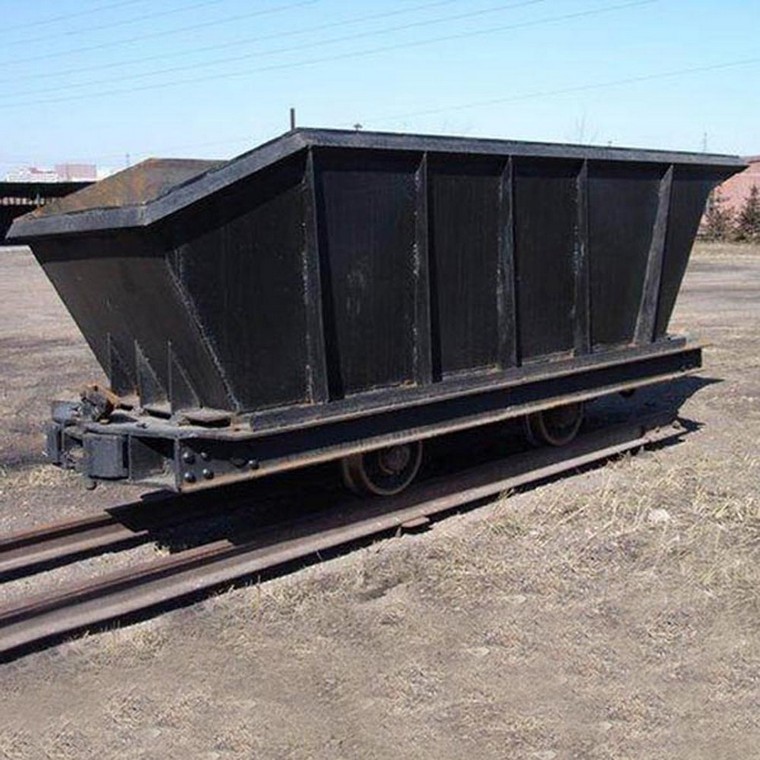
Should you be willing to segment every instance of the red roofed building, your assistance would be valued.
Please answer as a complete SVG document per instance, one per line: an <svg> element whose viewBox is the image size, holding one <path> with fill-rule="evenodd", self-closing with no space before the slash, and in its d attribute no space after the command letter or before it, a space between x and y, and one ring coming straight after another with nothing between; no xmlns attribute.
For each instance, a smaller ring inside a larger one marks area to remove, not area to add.
<svg viewBox="0 0 760 760"><path fill-rule="evenodd" d="M750 165L742 172L735 175L720 185L717 191L722 199L724 208L738 214L741 210L748 196L753 185L757 186L760 191L760 156L753 156L743 159Z"/></svg>

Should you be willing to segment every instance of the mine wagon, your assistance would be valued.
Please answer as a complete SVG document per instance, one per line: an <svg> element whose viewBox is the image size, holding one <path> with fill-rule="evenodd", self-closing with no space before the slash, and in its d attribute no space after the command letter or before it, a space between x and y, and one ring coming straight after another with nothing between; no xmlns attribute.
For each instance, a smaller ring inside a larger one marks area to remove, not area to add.
<svg viewBox="0 0 760 760"><path fill-rule="evenodd" d="M668 332L668 325L707 196L714 186L745 167L737 157L704 154L317 129L297 129L227 162L151 159L14 221L9 238L29 244L108 376L110 387L86 386L79 401L54 403L46 450L53 463L76 468L93 481L119 478L185 492L329 460L340 460L346 484L359 491L384 494L400 491L416 475L426 438L520 416L535 442L561 445L573 439L587 400L674 379L701 366L700 346Z"/></svg>

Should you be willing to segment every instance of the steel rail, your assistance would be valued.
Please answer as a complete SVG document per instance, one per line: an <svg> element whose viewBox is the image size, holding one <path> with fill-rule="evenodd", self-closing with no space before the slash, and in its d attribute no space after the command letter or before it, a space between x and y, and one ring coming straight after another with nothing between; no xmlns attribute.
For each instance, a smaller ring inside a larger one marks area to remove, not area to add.
<svg viewBox="0 0 760 760"><path fill-rule="evenodd" d="M111 514L103 513L88 517L44 526L0 539L0 580L7 581L22 575L27 575L40 569L78 559L100 550L122 548L144 542L151 532L147 529L135 530L123 524Z"/></svg>
<svg viewBox="0 0 760 760"><path fill-rule="evenodd" d="M186 496L168 492L153 499L136 501L115 506L93 515L45 525L0 537L0 583L72 562L108 550L121 550L150 541L158 531L176 527L211 515L216 506L208 493ZM239 498L232 498L230 506L235 506Z"/></svg>
<svg viewBox="0 0 760 760"><path fill-rule="evenodd" d="M683 426L661 416L632 424L618 425L583 435L562 449L540 449L481 465L454 476L425 482L397 497L370 501L348 500L315 515L285 525L270 527L250 541L237 544L227 539L64 588L0 608L0 659L9 659L36 645L158 607L164 604L203 593L235 581L362 540L425 524L433 517L519 487L549 479L647 445L676 439L683 434Z"/></svg>

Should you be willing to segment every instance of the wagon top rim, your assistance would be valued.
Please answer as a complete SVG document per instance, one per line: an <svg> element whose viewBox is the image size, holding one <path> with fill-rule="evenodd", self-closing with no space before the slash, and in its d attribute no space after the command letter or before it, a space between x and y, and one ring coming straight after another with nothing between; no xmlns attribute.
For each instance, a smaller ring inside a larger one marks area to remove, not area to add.
<svg viewBox="0 0 760 760"><path fill-rule="evenodd" d="M7 235L7 239L22 242L35 238L136 227L146 227L284 159L312 148L361 150L398 153L456 155L465 157L522 158L647 165L690 167L703 173L708 178L720 181L746 168L746 162L738 156L702 153L466 137L314 128L296 128L227 161L183 159L149 159L82 190L16 219Z"/></svg>

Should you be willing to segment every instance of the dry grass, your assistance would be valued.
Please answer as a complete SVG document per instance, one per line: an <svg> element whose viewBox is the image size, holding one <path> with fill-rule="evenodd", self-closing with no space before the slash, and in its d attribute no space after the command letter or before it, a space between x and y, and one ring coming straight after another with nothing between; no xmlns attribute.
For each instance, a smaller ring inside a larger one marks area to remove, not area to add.
<svg viewBox="0 0 760 760"><path fill-rule="evenodd" d="M748 256L756 256L760 255L760 245L751 243L729 242L714 242L698 241L694 247L692 255L703 256L723 256L727 257Z"/></svg>
<svg viewBox="0 0 760 760"><path fill-rule="evenodd" d="M55 664L59 683L99 685L101 674L111 674L96 703L78 694L86 713L80 721L49 720L40 730L22 724L3 737L0 752L11 758L89 756L119 747L120 757L147 757L129 746L161 746L163 753L216 757L392 757L567 758L749 757L740 737L750 740L760 661L755 632L758 613L756 589L760 580L760 507L754 488L760 474L760 461L741 443L720 458L669 449L622 459L573 479L573 489L557 483L500 499L494 506L440 522L432 534L403 536L276 580L233 591L151 622L72 642ZM60 684L39 684L33 700L43 705L60 700ZM739 737L727 755L708 742L717 734ZM35 681L34 659L21 664L18 678ZM686 721L696 736L683 738L674 727ZM25 695L5 694L3 700L21 704ZM733 705L729 726L723 704Z"/></svg>
<svg viewBox="0 0 760 760"><path fill-rule="evenodd" d="M620 459L602 468L501 498L493 505L440 522L430 533L402 536L264 583L255 583L141 624L73 641L58 649L19 661L0 673L0 757L201 757L450 758L564 760L749 758L758 756L760 701L760 521L758 436L760 432L758 269L749 252L698 247L696 287L682 298L677 321L715 344L706 353L704 376L724 380L703 385L685 404L683 414L701 426L679 445ZM58 495L55 469L24 467L0 475L0 490L15 510L18 493Z"/></svg>
<svg viewBox="0 0 760 760"><path fill-rule="evenodd" d="M664 576L680 586L686 597L713 601L736 620L751 625L760 613L756 588L760 587L760 502L753 484L760 481L760 458L747 453L715 460L703 455L684 462L663 452L623 458L588 476L591 487L570 490L550 485L513 498L504 497L487 512L449 521L436 528L437 541L427 543L411 536L364 551L340 573L321 567L210 601L215 613L230 609L230 599L246 600L243 608L233 603L239 615L260 625L291 625L295 620L317 626L326 613L331 619L339 608L343 631L349 631L355 605L375 605L379 625L398 626L406 617L405 607L409 595L433 598L456 609L488 594L517 607L534 594L563 598L577 582L604 583L607 578L623 578L632 585L651 583ZM240 637L242 628L235 624L224 637Z"/></svg>
<svg viewBox="0 0 760 760"><path fill-rule="evenodd" d="M657 456L623 460L611 467L602 487L592 493L578 496L556 493L553 500L534 516L533 524L539 526L535 539L549 557L589 572L609 572L608 562L601 568L598 561L600 550L610 559L623 561L631 573L653 576L676 571L683 582L721 600L727 612L741 616L747 622L756 621L760 612L758 592L760 585L760 500L752 483L760 483L760 459L751 453L735 457L712 458L704 455L689 463L659 461ZM569 524L580 520L589 527L585 530L567 531Z"/></svg>
<svg viewBox="0 0 760 760"><path fill-rule="evenodd" d="M54 489L70 483L73 474L51 466L47 463L44 464L14 468L5 468L0 465L0 498L10 498L12 494L27 490Z"/></svg>

